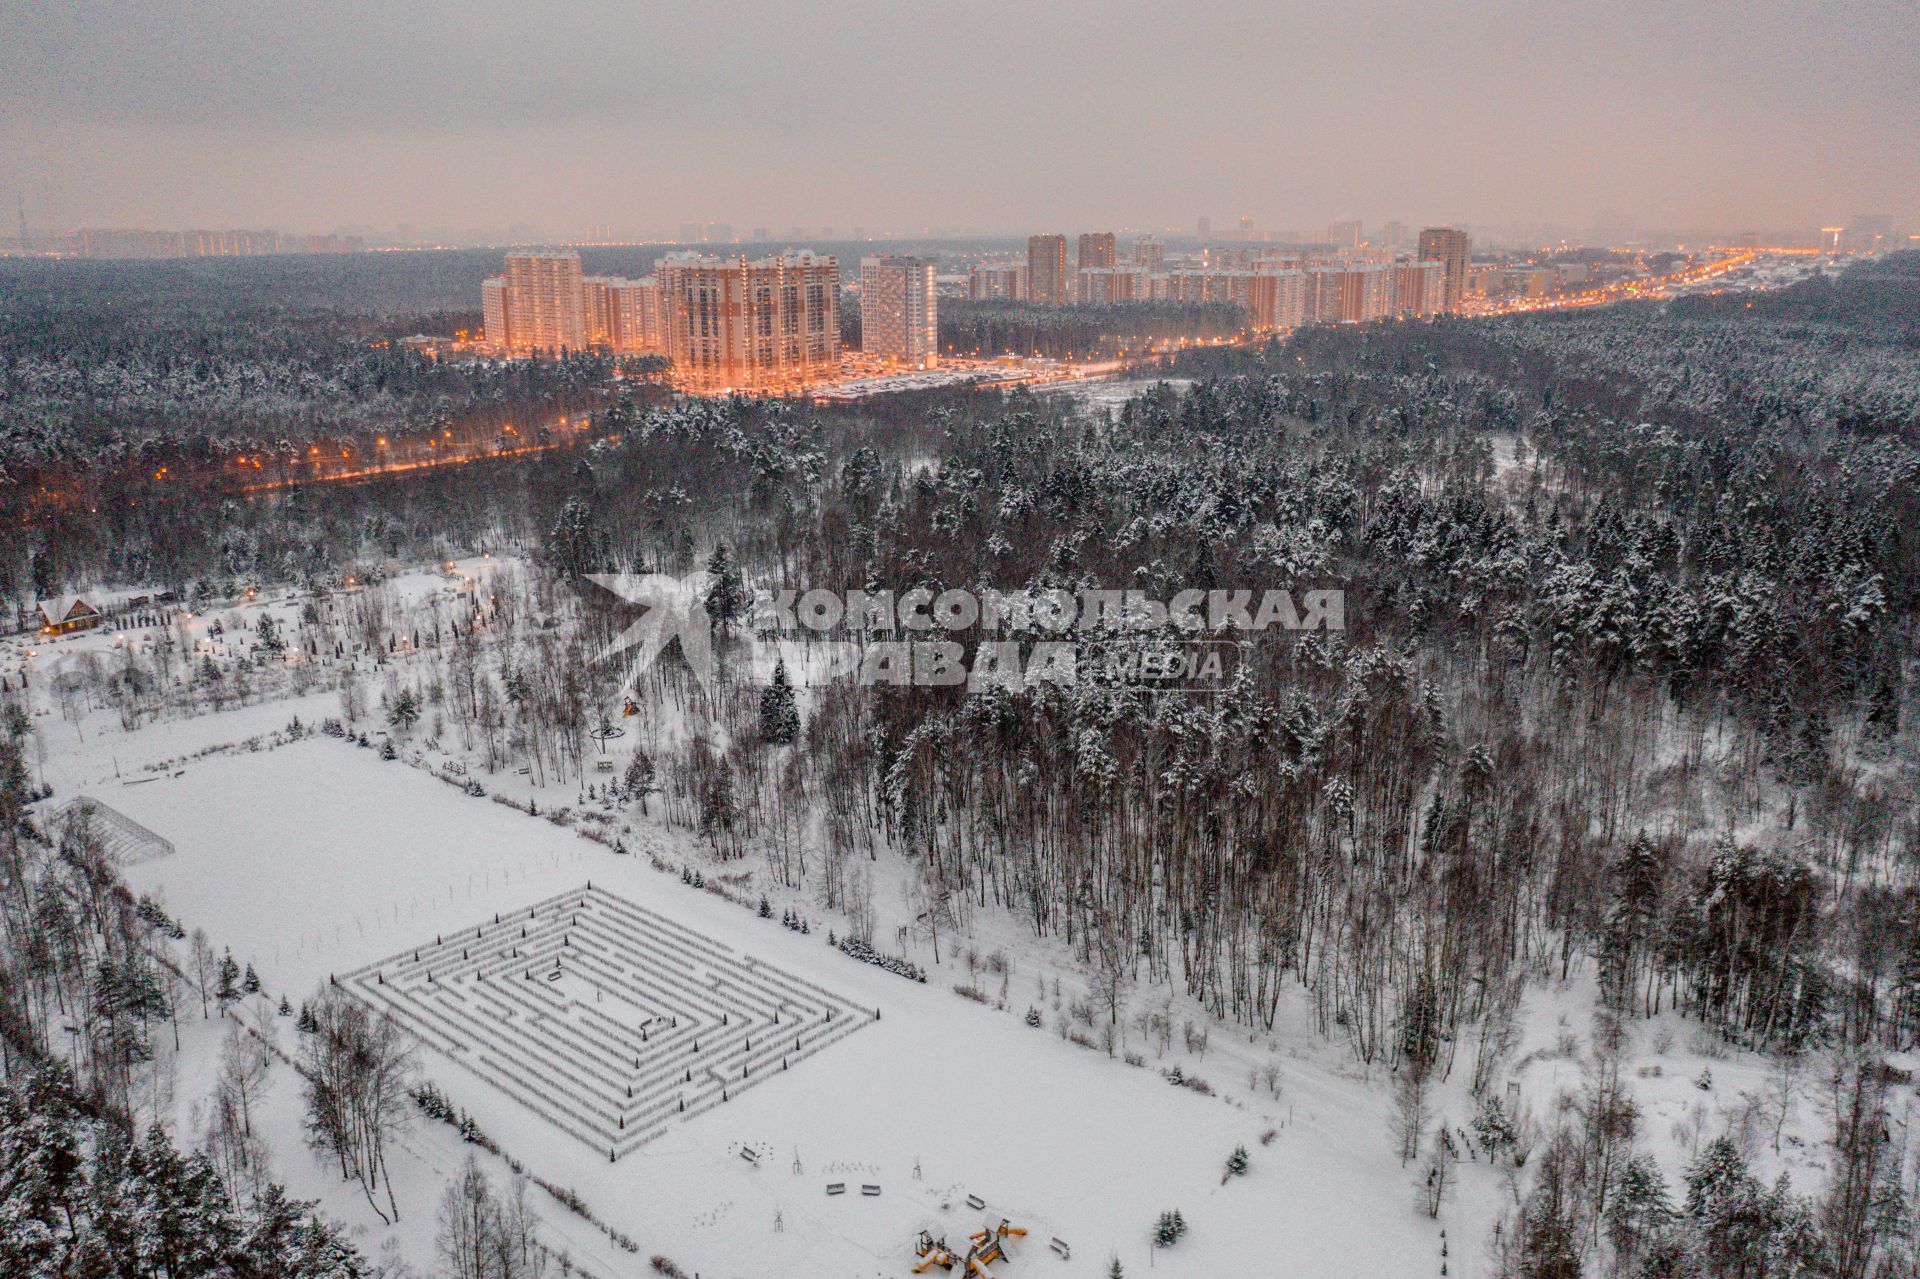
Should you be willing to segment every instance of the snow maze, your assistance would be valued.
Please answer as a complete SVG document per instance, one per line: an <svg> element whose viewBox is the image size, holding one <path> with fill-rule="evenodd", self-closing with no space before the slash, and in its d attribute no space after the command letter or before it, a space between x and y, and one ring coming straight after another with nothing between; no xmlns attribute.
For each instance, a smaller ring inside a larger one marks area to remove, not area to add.
<svg viewBox="0 0 1920 1279"><path fill-rule="evenodd" d="M388 1009L411 1033L572 1136L616 1158L745 1089L781 1073L867 1024L873 1012L651 911L589 885L346 974L339 982L377 1008Z"/></svg>

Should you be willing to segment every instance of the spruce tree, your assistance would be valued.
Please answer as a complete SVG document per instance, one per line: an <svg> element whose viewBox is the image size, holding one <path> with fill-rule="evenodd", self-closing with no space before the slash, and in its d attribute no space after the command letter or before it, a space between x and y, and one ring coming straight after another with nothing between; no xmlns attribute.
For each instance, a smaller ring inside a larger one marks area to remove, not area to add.
<svg viewBox="0 0 1920 1279"><path fill-rule="evenodd" d="M707 565L707 570L712 580L704 605L713 629L723 632L731 630L744 614L747 602L742 576L726 545L722 542L716 548Z"/></svg>
<svg viewBox="0 0 1920 1279"><path fill-rule="evenodd" d="M789 745L799 736L801 725L794 689L783 660L777 660L771 683L762 691L760 702L760 734L763 740L773 745Z"/></svg>
<svg viewBox="0 0 1920 1279"><path fill-rule="evenodd" d="M224 1008L239 998L241 994L240 984L242 979L241 969L233 958L229 949L223 952L217 972L216 998Z"/></svg>

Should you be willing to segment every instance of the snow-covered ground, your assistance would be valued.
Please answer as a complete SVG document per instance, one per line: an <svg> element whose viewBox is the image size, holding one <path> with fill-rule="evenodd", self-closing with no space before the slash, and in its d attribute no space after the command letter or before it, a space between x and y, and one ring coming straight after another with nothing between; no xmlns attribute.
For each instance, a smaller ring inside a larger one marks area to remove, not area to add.
<svg viewBox="0 0 1920 1279"><path fill-rule="evenodd" d="M1070 400L1093 410L1109 409L1116 410L1146 390L1161 383L1180 389L1192 384L1192 378L1153 378L1122 377L1071 381L1043 385L1033 389L1036 395Z"/></svg>
<svg viewBox="0 0 1920 1279"><path fill-rule="evenodd" d="M721 865L692 835L628 811L612 819L627 856L546 818L575 792L507 772L484 778L489 793L541 807L540 817L446 783L452 748L408 743L395 761L336 737L278 735L296 715L309 728L340 710L335 693L310 693L127 729L115 714L55 696L50 662L143 639L97 632L51 645L16 639L5 656L30 675L44 774L58 804L87 793L173 842L175 854L126 867L128 883L259 971L267 996L254 1010L290 1055L299 1049L292 1021L270 1015L282 994L297 1005L327 982L587 887L687 931L686 982L738 974L702 965L693 948L768 967L873 1020L682 1120L616 1158L528 1096L526 1078L578 1069L559 1015L550 1060L506 1035L488 1043L483 1019L456 1019L445 1046L422 1045L422 1072L541 1180L574 1188L602 1222L639 1242L634 1254L548 1196L536 1195L549 1241L592 1275L641 1276L654 1252L708 1278L906 1275L921 1229L953 1242L1004 1217L1028 1231L995 1274L1105 1275L1116 1256L1129 1274L1331 1276L1487 1274L1487 1236L1515 1199L1514 1173L1463 1152L1454 1186L1435 1220L1420 1205L1420 1167L1395 1158L1389 1080L1316 1032L1301 1001L1289 997L1271 1034L1220 1024L1166 988L1132 986L1114 1053L1099 1047L1103 1018L1072 1019L1089 986L1061 946L1033 939L1017 920L978 911L966 938L914 936L906 870L884 856L874 864L875 939L930 970L924 985L852 960L827 944L846 924L806 897L778 891L755 856ZM1822 1134L1806 1083L1778 1140L1766 1114L1776 1083L1762 1059L1725 1052L1687 1023L1671 1018L1634 1025L1624 1068L1641 1111L1640 1138L1674 1181L1701 1144L1732 1127L1763 1177L1788 1169L1803 1190L1818 1182ZM299 1079L282 1064L261 1115L276 1178L354 1226L369 1254L389 1249L431 1274L440 1191L470 1151L451 1126L417 1117L393 1162L402 1222L389 1228L327 1161L304 1148ZM1508 1101L1540 1122L1586 1084L1592 990L1583 979L1535 988L1522 1011ZM224 1028L188 1007L173 1111L176 1138L195 1143ZM277 599L184 626L194 652L225 661L265 610L291 623L301 604ZM403 576L389 588L400 602L458 598L491 564ZM1435 1116L1457 1131L1475 1114L1462 1065L1436 1090ZM681 867L732 878L736 900L771 897L775 920L682 882ZM570 1016L614 992L604 971L569 975ZM1178 1208L1192 1230L1173 1248L1149 1248L1154 1218ZM1146 1010L1198 1033L1156 1038L1125 1022ZM482 1055L518 1052L526 1069L495 1086ZM1241 1145L1252 1155L1246 1177L1224 1177L1227 1155ZM779 924L788 909L809 919L806 936ZM1169 1086L1174 1067L1209 1090ZM649 981L665 990L680 978L661 969ZM686 1012L678 998L642 1014Z"/></svg>
<svg viewBox="0 0 1920 1279"><path fill-rule="evenodd" d="M314 737L268 750L209 755L127 785L147 760L174 760L328 712L328 699L312 698L76 741L49 757L48 777L60 794L89 793L174 842L177 854L127 868L128 881L258 970L269 996L299 1000L334 975L591 882L606 891L796 974L881 1015L872 1025L614 1162L432 1049L421 1053L425 1073L533 1172L578 1191L608 1224L706 1276L903 1275L921 1228L956 1239L1003 1215L1029 1230L1004 1273L1103 1274L1114 1254L1132 1271L1149 1266L1147 1232L1160 1212L1179 1207L1193 1230L1151 1262L1171 1274L1287 1273L1437 1273L1438 1228L1413 1211L1381 1213L1378 1187L1405 1180L1388 1150L1380 1091L1333 1074L1287 1075L1277 1099L1230 1087L1209 1098L951 993L961 974L950 963L923 986L841 956L820 933L804 937L630 857L332 738ZM362 1244L376 1251L388 1233L419 1266L429 1265L436 1187L463 1155L453 1130L421 1120L404 1143L400 1230L385 1232L359 1195L300 1144L298 1081L282 1066L265 1121L279 1178L369 1232ZM644 1258L620 1253L551 1202L544 1218L608 1274L641 1274ZM182 1124L205 1091L217 1026L188 1028L179 1095ZM1039 974L1016 967L1008 979L1013 1005L1037 1002ZM1251 1174L1223 1186L1221 1166L1236 1144L1253 1151ZM649 836L657 855L700 857L698 849L659 829ZM1072 1247L1065 1263L1048 1246L1055 1236ZM757 1166L738 1154L743 1145L767 1152ZM292 1024L279 1020L281 1045L293 1049ZM828 1182L847 1182L852 1194L827 1196Z"/></svg>

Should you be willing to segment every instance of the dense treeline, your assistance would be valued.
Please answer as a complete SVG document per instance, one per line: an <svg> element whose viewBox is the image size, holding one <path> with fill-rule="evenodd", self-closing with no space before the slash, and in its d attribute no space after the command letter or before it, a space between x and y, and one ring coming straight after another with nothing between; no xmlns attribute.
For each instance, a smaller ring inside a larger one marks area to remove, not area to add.
<svg viewBox="0 0 1920 1279"><path fill-rule="evenodd" d="M100 297L96 306L14 303L0 326L0 461L21 481L57 466L143 469L260 452L296 455L313 442L371 447L375 437L426 434L479 409L509 415L578 401L612 371L611 361L591 356L536 362L444 362L406 349L393 342L422 318L370 319L319 312L289 317L276 307L233 313L214 326L199 316L145 312Z"/></svg>
<svg viewBox="0 0 1920 1279"><path fill-rule="evenodd" d="M1044 307L1012 301L970 301L950 299L940 302L938 320L940 350L954 354L990 356L1008 353L1059 358L1097 359L1141 354L1155 343L1234 336L1247 326L1246 311L1232 304L1148 301Z"/></svg>
<svg viewBox="0 0 1920 1279"><path fill-rule="evenodd" d="M263 1037L243 1026L242 1002L261 991L255 975L196 931L190 938L156 903L128 892L102 833L87 809L62 808L50 830L32 815L40 794L28 776L29 727L18 704L8 700L0 717L0 1169L0 1272L37 1279L106 1275L127 1279L340 1279L373 1274L343 1233L265 1177L265 1152L252 1128L251 1108L265 1087L268 1062ZM232 1018L212 1113L196 1147L182 1151L169 1132L180 1018L215 1015Z"/></svg>
<svg viewBox="0 0 1920 1279"><path fill-rule="evenodd" d="M279 1186L269 1185L256 1194L235 1193L203 1152L182 1153L158 1125L135 1135L117 1120L92 1116L57 1064L0 1084L0 1156L8 1172L0 1198L7 1228L0 1235L0 1261L9 1275L42 1279L70 1276L111 1276L115 1279L358 1279L371 1273L341 1230L313 1216L310 1204L289 1200Z"/></svg>

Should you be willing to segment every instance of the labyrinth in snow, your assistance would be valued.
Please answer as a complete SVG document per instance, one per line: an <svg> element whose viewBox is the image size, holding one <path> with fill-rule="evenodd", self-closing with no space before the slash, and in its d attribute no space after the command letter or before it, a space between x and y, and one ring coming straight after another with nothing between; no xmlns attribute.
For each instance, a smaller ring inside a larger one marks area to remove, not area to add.
<svg viewBox="0 0 1920 1279"><path fill-rule="evenodd" d="M872 1015L823 988L590 885L519 910L349 973L340 981L359 997L390 1012L416 1036L579 1140L617 1157L742 1091L788 1069L865 1025Z"/></svg>

